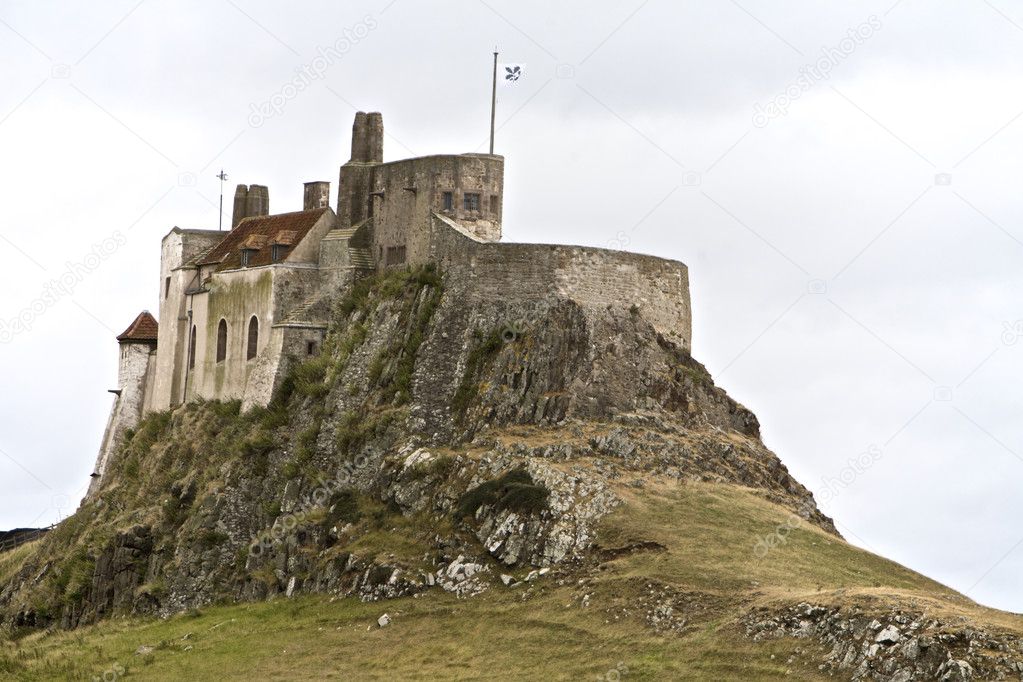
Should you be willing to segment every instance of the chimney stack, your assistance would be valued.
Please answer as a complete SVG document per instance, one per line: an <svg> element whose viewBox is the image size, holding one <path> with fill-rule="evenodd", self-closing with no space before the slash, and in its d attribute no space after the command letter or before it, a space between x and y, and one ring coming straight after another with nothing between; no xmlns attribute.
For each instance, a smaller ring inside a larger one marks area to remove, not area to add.
<svg viewBox="0 0 1023 682"><path fill-rule="evenodd" d="M247 204L246 217L261 216L265 216L269 214L269 204L268 187L254 184L249 187L246 205Z"/></svg>
<svg viewBox="0 0 1023 682"><path fill-rule="evenodd" d="M330 183L325 181L316 181L304 183L304 199L303 210L311 210L321 208L325 208L329 206Z"/></svg>
<svg viewBox="0 0 1023 682"><path fill-rule="evenodd" d="M248 186L241 184L236 187L233 209L232 229L238 225L244 218L269 215L269 195L267 186L255 185Z"/></svg>
<svg viewBox="0 0 1023 682"><path fill-rule="evenodd" d="M383 130L382 115L378 112L366 113L357 111L353 125L351 162L381 163L383 159Z"/></svg>

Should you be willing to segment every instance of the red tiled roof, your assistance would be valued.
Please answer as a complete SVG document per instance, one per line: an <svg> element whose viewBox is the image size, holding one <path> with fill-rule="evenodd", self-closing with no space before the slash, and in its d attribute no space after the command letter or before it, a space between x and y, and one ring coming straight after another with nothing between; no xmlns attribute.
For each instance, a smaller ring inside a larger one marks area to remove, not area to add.
<svg viewBox="0 0 1023 682"><path fill-rule="evenodd" d="M269 244L278 243L285 244L289 243L298 244L330 208L320 208L311 210L266 216L250 217L243 220L218 244L202 256L199 265L218 265L217 270L231 269L241 267L241 250L245 248L254 250L249 259L249 266L267 265L272 262Z"/></svg>
<svg viewBox="0 0 1023 682"><path fill-rule="evenodd" d="M123 333L116 337L119 342L133 342L156 343L158 335L158 324L155 318L147 311L143 311L135 319L127 329Z"/></svg>
<svg viewBox="0 0 1023 682"><path fill-rule="evenodd" d="M289 246L294 245L297 235L295 231L291 230L281 230L276 236L273 241L274 244Z"/></svg>
<svg viewBox="0 0 1023 682"><path fill-rule="evenodd" d="M267 234L250 234L241 244L241 249L257 250L257 251L266 246L269 238Z"/></svg>

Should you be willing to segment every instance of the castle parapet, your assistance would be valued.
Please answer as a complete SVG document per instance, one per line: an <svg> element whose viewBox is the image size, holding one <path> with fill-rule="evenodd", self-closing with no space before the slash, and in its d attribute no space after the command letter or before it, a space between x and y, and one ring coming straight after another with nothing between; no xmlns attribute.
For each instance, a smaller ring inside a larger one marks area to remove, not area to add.
<svg viewBox="0 0 1023 682"><path fill-rule="evenodd" d="M591 247L542 244L507 243L489 243L478 239L456 222L436 214L432 224L431 259L452 276L445 279L457 288L451 295L469 300L500 301L508 300L531 301L542 307L546 302L573 301L591 313L598 314L609 308L639 316L651 324L655 330L687 352L691 350L692 323L687 265L683 263L653 256Z"/></svg>

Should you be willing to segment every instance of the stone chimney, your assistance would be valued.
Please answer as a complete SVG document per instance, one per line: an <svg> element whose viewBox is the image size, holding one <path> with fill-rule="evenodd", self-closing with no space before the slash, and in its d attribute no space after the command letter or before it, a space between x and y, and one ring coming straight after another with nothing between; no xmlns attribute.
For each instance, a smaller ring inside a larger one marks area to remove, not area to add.
<svg viewBox="0 0 1023 682"><path fill-rule="evenodd" d="M357 112L353 126L351 160L352 162L375 163L381 163L383 159L383 126L381 113L377 112L369 113Z"/></svg>
<svg viewBox="0 0 1023 682"><path fill-rule="evenodd" d="M325 181L316 181L304 183L304 197L303 210L311 210L321 208L325 208L329 206L330 183Z"/></svg>
<svg viewBox="0 0 1023 682"><path fill-rule="evenodd" d="M248 187L240 183L236 188L233 206L232 220L231 225L232 229L237 226L240 221L246 216Z"/></svg>
<svg viewBox="0 0 1023 682"><path fill-rule="evenodd" d="M232 229L238 225L244 218L269 215L269 195L267 186L255 185L248 186L241 184L236 187L233 209Z"/></svg>

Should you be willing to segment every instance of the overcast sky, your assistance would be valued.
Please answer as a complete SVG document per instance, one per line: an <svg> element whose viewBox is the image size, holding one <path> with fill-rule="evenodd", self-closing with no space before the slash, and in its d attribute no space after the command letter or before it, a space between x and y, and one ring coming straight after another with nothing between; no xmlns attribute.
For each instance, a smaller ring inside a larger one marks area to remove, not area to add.
<svg viewBox="0 0 1023 682"><path fill-rule="evenodd" d="M267 0L109 0L97 3L0 0L0 263L0 424L0 528L43 525L73 512L88 482L116 385L116 335L143 309L157 310L159 239L172 227L217 228L220 168L228 172L228 205L236 182L267 184L273 213L300 209L302 182L338 179L355 109L384 112L386 160L442 152L486 151L492 50L498 45L502 62L525 63L523 79L499 91L497 152L506 155L505 239L620 247L687 262L694 309L694 352L726 390L760 416L765 441L821 501L847 539L942 581L989 605L1023 612L1023 426L1019 380L1023 371L1023 69L1023 8L1007 0L841 2L554 2L489 0L280 3Z"/></svg>

